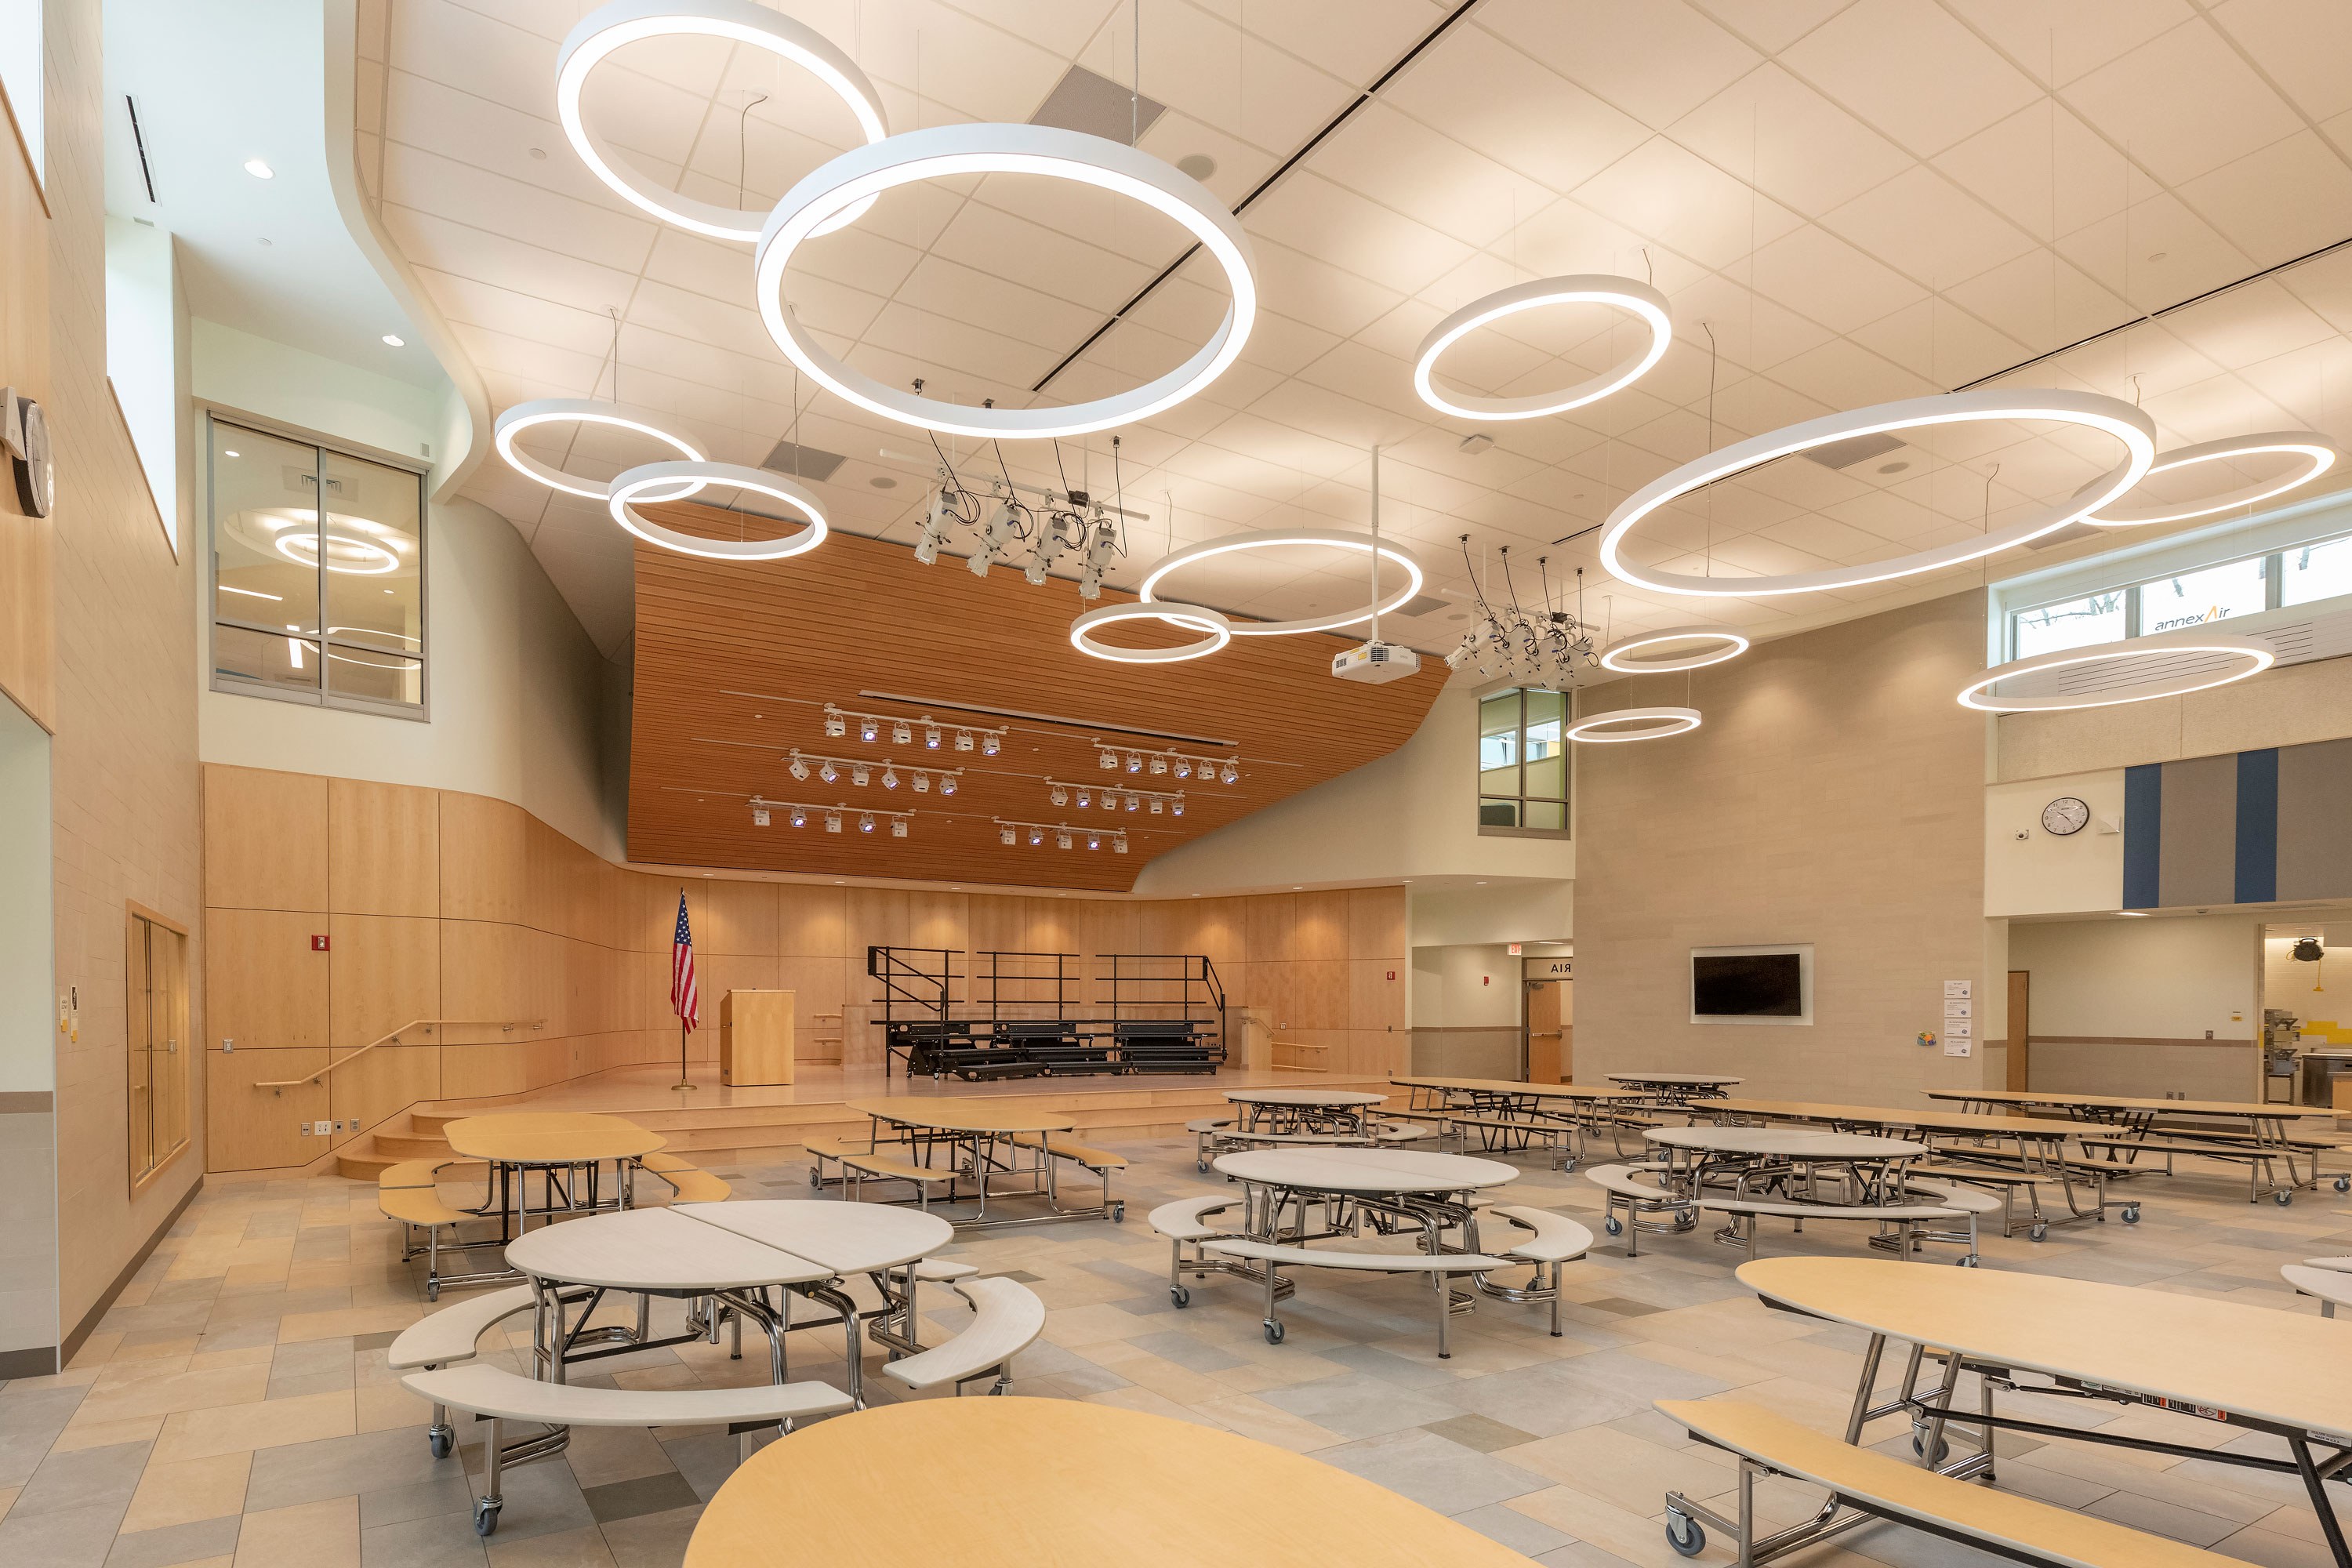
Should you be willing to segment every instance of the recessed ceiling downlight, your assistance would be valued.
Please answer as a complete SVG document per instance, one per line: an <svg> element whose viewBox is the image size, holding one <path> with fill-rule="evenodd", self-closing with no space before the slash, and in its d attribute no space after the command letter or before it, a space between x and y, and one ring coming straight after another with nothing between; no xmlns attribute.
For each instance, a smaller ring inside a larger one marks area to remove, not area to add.
<svg viewBox="0 0 2352 1568"><path fill-rule="evenodd" d="M1186 565L1244 551L1296 546L1328 547L1368 554L1376 548L1371 536L1341 531L1308 529L1276 529L1226 535L1192 545L1167 555L1151 567L1138 588L1139 601L1151 605L1161 583ZM1234 637L1282 636L1329 631L1370 620L1371 609L1283 621L1236 622L1230 626ZM1379 556L1402 567L1409 579L1404 587L1379 607L1379 614L1390 614L1419 595L1426 576L1415 555L1392 541L1384 539L1377 542Z"/></svg>
<svg viewBox="0 0 2352 1568"><path fill-rule="evenodd" d="M2195 445L2158 455L2147 472L2147 479L2195 466L2265 454L2283 454L2305 459L2302 468L2284 478L2271 478L2192 501L2116 508L2081 519L2093 526L2116 530L2210 516L2272 499L2315 481L2342 459L2342 449L2329 438L2311 432L2275 432L2232 437Z"/></svg>
<svg viewBox="0 0 2352 1568"><path fill-rule="evenodd" d="M2251 637L2192 627L2108 644L2044 653L1994 667L1957 695L1961 706L1990 712L2058 711L2118 705L2197 692L2242 680L2264 671L2275 662L2276 651L2268 644ZM1997 696L1994 687L2021 680L2026 689Z"/></svg>
<svg viewBox="0 0 2352 1568"><path fill-rule="evenodd" d="M581 103L584 83L594 68L622 47L642 41L692 37L710 37L763 51L808 71L836 95L854 115L867 144L887 136L885 109L874 85L849 57L807 26L749 0L615 0L581 20L563 43L557 62L556 107L564 134L593 174L625 200L660 220L707 237L747 242L760 239L764 213L714 205L681 194L643 175L585 125ZM813 232L824 233L855 221L873 202L869 195Z"/></svg>
<svg viewBox="0 0 2352 1568"><path fill-rule="evenodd" d="M980 438L1072 437L1145 420L1187 399L1216 379L1239 356L1258 311L1252 248L1237 220L1207 189L1156 157L1120 143L1050 126L966 122L914 131L844 153L814 172L789 191L768 219L755 254L755 286L762 322L789 359L829 390L874 414L919 429ZM899 185L988 173L1024 174L1083 184L1132 198L1181 225L1223 268L1232 296L1223 321L1202 347L1169 373L1121 394L1077 405L1023 409L959 405L885 384L846 364L822 347L784 302L782 280L801 242L835 224L853 206Z"/></svg>
<svg viewBox="0 0 2352 1568"><path fill-rule="evenodd" d="M594 424L631 431L665 444L692 461L700 461L703 455L689 443L608 402L593 399L547 398L518 404L501 413L494 423L494 444L501 458L519 473L551 489L600 502L609 499L610 487L602 481L572 475L543 463L519 449L515 442L523 431L543 425L567 423ZM695 481L664 495L649 495L637 498L650 501L678 500L703 488Z"/></svg>
<svg viewBox="0 0 2352 1568"><path fill-rule="evenodd" d="M740 562L782 560L803 553L821 543L829 529L816 495L793 481L762 469L714 461L654 463L627 470L614 479L607 503L613 518L625 530L652 544L681 553L709 559ZM656 523L635 511L633 501L676 500L681 484L690 481L697 489L708 485L735 488L768 496L799 511L806 521L797 531L782 539L730 540L687 533Z"/></svg>
<svg viewBox="0 0 2352 1568"><path fill-rule="evenodd" d="M1629 279L1598 275L1577 275L1528 281L1491 294L1452 313L1429 332L1418 349L1413 373L1414 389L1424 402L1442 412L1462 417L1485 420L1520 420L1557 414L1595 402L1631 384L1654 366L1672 344L1672 329L1667 300L1653 287ZM1448 348L1473 331L1504 318L1532 310L1569 304L1600 304L1623 310L1638 318L1648 328L1649 342L1607 372L1562 390L1516 397L1481 397L1442 385L1435 378L1435 363Z"/></svg>
<svg viewBox="0 0 2352 1568"><path fill-rule="evenodd" d="M2054 390L1989 389L1893 402L1804 421L1734 444L1673 469L1630 495L1611 514L1599 551L1603 567L1622 581L1660 592L1697 596L1758 597L1865 585L1974 561L2055 531L2097 511L2138 483L2155 461L2153 420L2134 405L2100 395ZM2035 509L2019 523L1889 560L1807 573L1713 577L1664 572L1627 563L1622 550L1627 536L1648 516L1686 494L1781 458L1875 434L1988 420L2046 421L2084 427L2111 435L2125 444L2126 460L2070 498Z"/></svg>
<svg viewBox="0 0 2352 1568"><path fill-rule="evenodd" d="M1654 673L1679 671L1704 668L1733 658L1751 647L1750 639L1743 634L1715 626L1681 626L1630 636L1614 643L1599 657L1601 667L1624 673ZM1643 649L1665 649L1642 658ZM1695 649L1685 645L1695 643L1705 645Z"/></svg>

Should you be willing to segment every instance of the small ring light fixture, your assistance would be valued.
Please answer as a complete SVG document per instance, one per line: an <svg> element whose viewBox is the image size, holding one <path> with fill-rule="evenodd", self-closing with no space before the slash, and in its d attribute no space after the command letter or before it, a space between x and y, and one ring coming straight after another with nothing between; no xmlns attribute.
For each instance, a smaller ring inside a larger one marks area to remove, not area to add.
<svg viewBox="0 0 2352 1568"><path fill-rule="evenodd" d="M1422 341L1413 369L1413 384L1422 400L1440 412L1475 420L1521 420L1561 413L1595 402L1633 383L1654 366L1672 344L1672 326L1667 300L1653 287L1629 279L1598 275L1575 275L1529 281L1490 294L1448 315ZM1649 328L1650 342L1602 374L1558 391L1515 397L1492 397L1469 395L1440 384L1434 374L1436 363L1446 350L1471 331L1510 315L1550 306L1583 303L1612 306L1636 317Z"/></svg>
<svg viewBox="0 0 2352 1568"><path fill-rule="evenodd" d="M743 562L782 560L806 552L822 542L830 529L818 499L805 488L772 472L725 462L657 462L624 471L613 482L607 505L613 517L624 529L650 543L681 553L716 560ZM727 540L686 533L653 522L635 511L633 502L648 499L675 500L680 492L675 487L690 479L696 490L706 485L739 488L765 495L800 511L806 521L801 530L782 539ZM656 489L667 492L659 497L649 496Z"/></svg>
<svg viewBox="0 0 2352 1568"><path fill-rule="evenodd" d="M1696 669L1727 661L1748 650L1752 641L1744 634L1713 626L1681 626L1631 636L1615 643L1601 655L1601 667L1623 673L1660 673ZM1643 648L1700 641L1717 644L1694 651L1686 648L1643 658L1633 657Z"/></svg>
<svg viewBox="0 0 2352 1568"><path fill-rule="evenodd" d="M1699 710L1685 707L1645 707L1612 710L1580 720L1567 728L1563 738L1572 742L1590 743L1616 743L1667 738L1697 730L1702 721ZM1611 728L1604 732L1603 727L1631 725L1639 728Z"/></svg>
<svg viewBox="0 0 2352 1568"><path fill-rule="evenodd" d="M1258 307L1251 245L1232 213L1200 184L1156 157L1115 142L1049 125L961 123L912 131L845 153L816 169L788 192L767 220L755 254L755 284L761 321L788 358L830 391L881 417L933 432L986 439L1070 437L1146 420L1194 395L1222 374L1239 355L1250 333ZM849 208L891 188L919 182L984 174L1017 174L1076 182L1134 198L1182 226L1223 268L1232 297L1223 321L1202 347L1170 373L1119 395L1076 405L1032 408L974 407L944 402L878 382L826 352L784 302L782 284L793 255L803 241L835 224Z"/></svg>
<svg viewBox="0 0 2352 1568"><path fill-rule="evenodd" d="M1730 445L1671 470L1629 496L1612 513L1600 546L1601 563L1619 580L1663 593L1698 596L1758 597L1851 587L1925 573L1984 558L2085 519L2139 483L2154 462L2155 426L2147 415L2130 404L2100 395L2043 389L1995 389L1949 394L1884 404L1804 421ZM2035 509L2021 523L1889 560L1807 573L1731 577L1694 576L1634 566L1622 558L1622 544L1642 520L1682 496L1778 458L1867 435L1995 419L2050 421L2101 431L2125 443L2126 459L2071 498Z"/></svg>
<svg viewBox="0 0 2352 1568"><path fill-rule="evenodd" d="M608 500L611 488L603 481L573 476L552 468L520 450L514 441L523 431L543 424L573 422L602 425L632 431L667 445L691 461L702 461L703 455L688 442L622 410L616 405L594 399L551 398L520 403L499 415L494 426L494 444L500 457L518 472L549 488L593 500ZM700 482L663 495L638 498L651 501L679 500L702 488Z"/></svg>
<svg viewBox="0 0 2352 1568"><path fill-rule="evenodd" d="M587 127L581 106L585 80L597 65L632 42L702 36L762 50L816 77L849 109L868 145L887 137L885 108L873 84L851 58L812 28L750 0L616 0L584 17L569 34L558 56L555 104L564 135L593 174L624 199L663 222L715 238L751 243L760 239L764 214L711 204L682 195L644 176ZM870 195L814 232L824 233L854 222L873 204Z"/></svg>
<svg viewBox="0 0 2352 1568"><path fill-rule="evenodd" d="M2282 453L2305 458L2307 467L2287 478L2259 480L2233 490L2190 502L2116 509L2107 515L2087 515L2082 521L2095 527L2119 529L2189 520L2213 515L2273 499L2316 480L2342 459L2343 450L2327 437L2309 432L2278 432L2226 438L2184 447L2158 455L2147 472L2147 479L2196 465L2266 453Z"/></svg>
<svg viewBox="0 0 2352 1568"><path fill-rule="evenodd" d="M381 575L397 572L402 563L394 552L379 542L331 528L325 534L326 570L343 574ZM309 530L289 531L277 534L274 543L278 552L303 566L315 569L320 564L318 537Z"/></svg>
<svg viewBox="0 0 2352 1568"><path fill-rule="evenodd" d="M1160 584L1174 572L1189 564L1241 551L1294 546L1322 546L1369 553L1376 549L1381 557L1402 566L1410 580L1379 612L1388 615L1420 594L1426 575L1414 555L1391 540L1374 541L1370 535L1339 531L1307 529L1279 529L1227 535L1192 545L1163 557L1146 574L1138 589L1139 603L1150 605ZM1234 637L1269 637L1328 631L1369 621L1374 612L1370 609L1284 621L1237 622L1230 626Z"/></svg>
<svg viewBox="0 0 2352 1568"><path fill-rule="evenodd" d="M2124 642L2059 650L2014 660L1988 670L1957 696L1961 706L1990 712L2062 711L2118 705L2204 690L2244 679L2269 668L2277 658L2272 646L2253 638L2196 627L2138 637ZM2108 660L2124 661L2141 658L2156 661L2147 680L2116 693L2114 688L2043 695L1996 697L1991 690L1999 683L2040 671L2060 669ZM2243 663L2217 672L2210 659L2194 656L2236 656Z"/></svg>
<svg viewBox="0 0 2352 1568"><path fill-rule="evenodd" d="M1231 642L1234 631L1227 616L1213 609L1185 605L1152 605L1139 603L1106 605L1083 613L1070 625L1069 640L1078 651L1106 661L1132 664L1158 664L1185 661L1215 653ZM1135 620L1156 620L1204 634L1199 640L1162 648L1124 647L1097 641L1092 634L1103 626Z"/></svg>

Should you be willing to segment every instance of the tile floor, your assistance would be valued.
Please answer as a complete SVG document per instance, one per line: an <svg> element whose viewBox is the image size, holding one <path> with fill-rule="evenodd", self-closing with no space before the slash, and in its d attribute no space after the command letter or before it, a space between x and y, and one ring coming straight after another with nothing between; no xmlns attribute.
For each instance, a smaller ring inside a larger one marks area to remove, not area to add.
<svg viewBox="0 0 2352 1568"><path fill-rule="evenodd" d="M464 1568L676 1564L705 1500L737 1464L739 1440L713 1431L576 1430L568 1455L509 1472L499 1532L485 1545L471 1531L464 1460L430 1458L422 1432L426 1412L387 1373L383 1346L427 1307L368 1185L326 1179L215 1182L196 1200L64 1374L0 1384L0 1563L26 1568ZM1549 1565L1676 1564L1659 1527L1664 1489L1723 1495L1732 1470L1650 1409L1652 1400L1728 1393L1837 1428L1858 1372L1858 1335L1762 1310L1730 1277L1740 1254L1697 1236L1650 1242L1634 1260L1610 1239L1569 1271L1565 1338L1549 1338L1542 1309L1488 1301L1455 1323L1454 1359L1437 1361L1424 1293L1399 1280L1309 1274L1288 1307L1286 1343L1264 1343L1255 1293L1236 1280L1207 1279L1179 1311L1166 1291L1167 1247L1141 1222L1153 1203L1213 1189L1181 1140L1129 1143L1129 1222L1052 1226L971 1239L954 1253L1032 1284L1051 1308L1045 1339L1017 1364L1020 1395L1091 1400L1214 1424L1324 1459L1442 1510ZM2311 1310L2276 1279L2280 1261L2352 1250L2352 1226L2333 1190L2254 1208L2220 1174L2143 1183L2146 1221L2055 1230L2045 1244L1988 1241L1986 1265L2231 1297L2265 1309ZM2002 1486L2279 1568L2324 1563L2316 1525L2291 1479L2204 1462L2022 1439L2003 1447ZM765 1362L695 1344L601 1363L614 1384L654 1387L756 1380ZM1879 1525L1790 1562L1929 1568L1996 1560L1913 1531ZM2229 1428L2166 1415L2070 1405L2062 1419L2158 1430L2201 1447L2230 1441ZM1531 1168L1512 1195L1597 1222L1598 1192L1580 1177ZM769 1165L714 1164L743 1197L814 1198L798 1159ZM1775 1521L1809 1515L1812 1495L1778 1482L1759 1491ZM824 1376L830 1332L794 1335L795 1374ZM1859 1250L1858 1236L1807 1234L1805 1251ZM1908 1443L1903 1422L1873 1427L1889 1450ZM937 1291L935 1321L950 1331L961 1309ZM1794 1250L1780 1229L1766 1252Z"/></svg>

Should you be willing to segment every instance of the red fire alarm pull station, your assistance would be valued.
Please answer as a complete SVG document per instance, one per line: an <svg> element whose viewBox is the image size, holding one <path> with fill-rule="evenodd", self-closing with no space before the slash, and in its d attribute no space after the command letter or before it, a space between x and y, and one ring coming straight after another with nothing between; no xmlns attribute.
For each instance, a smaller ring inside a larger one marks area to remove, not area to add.
<svg viewBox="0 0 2352 1568"><path fill-rule="evenodd" d="M1385 979L1391 982L1396 979L1396 972L1392 970L1385 971Z"/></svg>
<svg viewBox="0 0 2352 1568"><path fill-rule="evenodd" d="M1491 976L1482 974L1482 986L1491 984Z"/></svg>
<svg viewBox="0 0 2352 1568"><path fill-rule="evenodd" d="M312 934L310 940L311 952L330 952L330 937L326 934Z"/></svg>

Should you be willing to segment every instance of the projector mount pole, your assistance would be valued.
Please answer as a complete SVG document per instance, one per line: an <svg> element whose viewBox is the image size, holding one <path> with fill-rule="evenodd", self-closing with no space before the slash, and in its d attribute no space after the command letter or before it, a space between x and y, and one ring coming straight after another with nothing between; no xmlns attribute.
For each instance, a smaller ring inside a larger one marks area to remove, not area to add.
<svg viewBox="0 0 2352 1568"><path fill-rule="evenodd" d="M1376 647L1380 642L1380 583L1379 579L1380 548L1380 447L1376 442L1371 448L1371 493L1370 527L1372 548L1370 552L1371 599L1370 643Z"/></svg>

